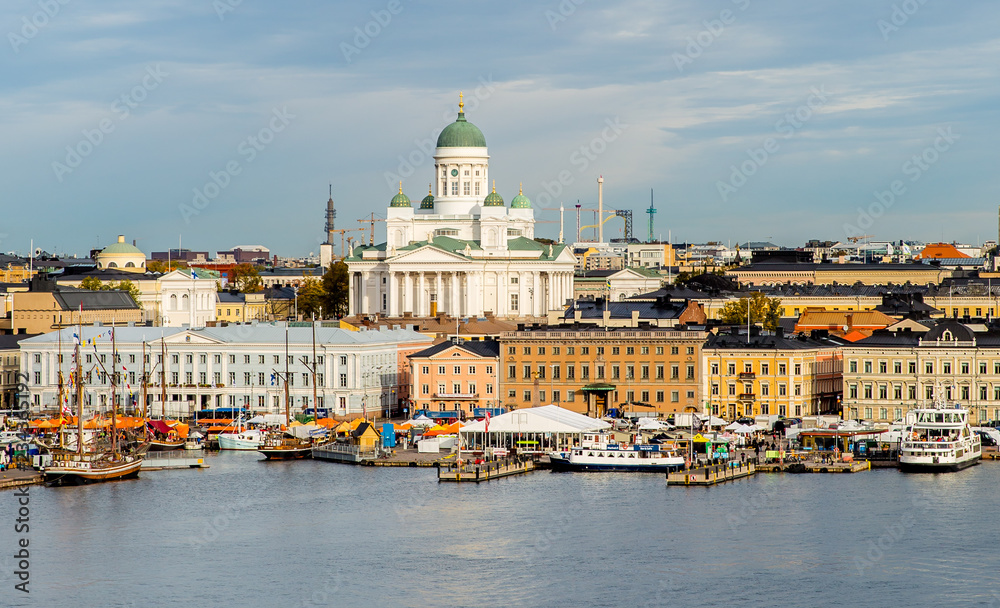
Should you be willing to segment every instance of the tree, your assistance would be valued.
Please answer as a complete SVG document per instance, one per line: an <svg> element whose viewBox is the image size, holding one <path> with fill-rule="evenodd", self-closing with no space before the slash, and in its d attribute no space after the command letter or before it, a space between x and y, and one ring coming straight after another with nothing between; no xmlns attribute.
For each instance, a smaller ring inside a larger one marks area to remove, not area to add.
<svg viewBox="0 0 1000 608"><path fill-rule="evenodd" d="M724 323L733 324L747 324L747 307L750 306L750 323L761 323L764 329L771 330L777 328L781 313L781 299L767 297L762 292L754 292L750 298L744 298L726 303L720 311L720 318Z"/></svg>
<svg viewBox="0 0 1000 608"><path fill-rule="evenodd" d="M258 270L254 265L247 263L242 263L235 266L231 271L229 280L240 292L247 293L256 292L262 290L262 282Z"/></svg>
<svg viewBox="0 0 1000 608"><path fill-rule="evenodd" d="M155 273L166 273L175 270L183 265L181 262L173 260L168 263L168 262L160 260L152 260L148 262L146 267L147 271Z"/></svg>
<svg viewBox="0 0 1000 608"><path fill-rule="evenodd" d="M136 284L129 280L122 280L116 284L114 283L109 283L106 288L107 289L118 290L127 292L140 309L142 305L140 300L141 292Z"/></svg>
<svg viewBox="0 0 1000 608"><path fill-rule="evenodd" d="M103 285L101 280L95 276L87 276L82 280L80 285L81 289L92 290L100 290L104 289Z"/></svg>
<svg viewBox="0 0 1000 608"><path fill-rule="evenodd" d="M347 315L348 311L349 291L349 273L347 265L341 260L332 263L324 275L322 281L322 286L325 296L322 310L329 312L329 316L339 318Z"/></svg>
<svg viewBox="0 0 1000 608"><path fill-rule="evenodd" d="M326 298L326 294L320 280L308 276L299 287L297 297L299 311L305 318L309 318L314 314L320 316L321 308L325 309L324 305Z"/></svg>

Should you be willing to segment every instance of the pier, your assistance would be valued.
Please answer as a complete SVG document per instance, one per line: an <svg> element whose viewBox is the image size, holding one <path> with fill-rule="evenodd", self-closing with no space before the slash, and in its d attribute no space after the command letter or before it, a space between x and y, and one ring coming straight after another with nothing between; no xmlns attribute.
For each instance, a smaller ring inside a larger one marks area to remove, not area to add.
<svg viewBox="0 0 1000 608"><path fill-rule="evenodd" d="M751 461L746 463L732 463L732 465L722 464L668 473L666 477L667 486L710 486L755 475L757 471L757 465Z"/></svg>
<svg viewBox="0 0 1000 608"><path fill-rule="evenodd" d="M143 456L143 460L140 471L152 471L168 469L184 469L207 468L210 466L205 463L205 453L201 450L169 450L171 451L152 452L148 452Z"/></svg>
<svg viewBox="0 0 1000 608"><path fill-rule="evenodd" d="M452 465L438 469L438 481L457 482L470 482L479 483L485 481L527 473L536 469L534 460L516 461L505 460L494 462L485 462L481 464L465 464L461 466Z"/></svg>
<svg viewBox="0 0 1000 608"><path fill-rule="evenodd" d="M355 464L360 464L377 459L379 454L376 449L362 450L359 446L334 442L312 447L312 457L316 459Z"/></svg>
<svg viewBox="0 0 1000 608"><path fill-rule="evenodd" d="M37 471L33 470L22 470L10 469L0 473L0 490L4 490L24 486L40 484L43 482L43 475Z"/></svg>
<svg viewBox="0 0 1000 608"><path fill-rule="evenodd" d="M853 473L870 470L873 465L868 461L835 462L825 463L815 461L793 462L759 464L757 468L760 472L777 473Z"/></svg>

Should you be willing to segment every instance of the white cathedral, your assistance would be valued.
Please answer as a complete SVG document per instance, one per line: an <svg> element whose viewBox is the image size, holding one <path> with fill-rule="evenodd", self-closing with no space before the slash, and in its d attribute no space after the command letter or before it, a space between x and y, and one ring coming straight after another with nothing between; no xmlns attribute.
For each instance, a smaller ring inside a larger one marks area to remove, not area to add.
<svg viewBox="0 0 1000 608"><path fill-rule="evenodd" d="M489 180L489 157L484 134L465 118L464 103L460 102L457 120L443 129L436 143L434 179L429 192L416 209L403 191L402 182L387 211L385 244L355 247L346 261L350 272L349 314L377 314L396 318L407 313L419 318L444 313L457 317L479 317L488 312L507 319L543 316L550 310L560 309L573 295L574 254L565 244L545 245L533 240L535 219L529 199L519 191L508 208Z"/></svg>

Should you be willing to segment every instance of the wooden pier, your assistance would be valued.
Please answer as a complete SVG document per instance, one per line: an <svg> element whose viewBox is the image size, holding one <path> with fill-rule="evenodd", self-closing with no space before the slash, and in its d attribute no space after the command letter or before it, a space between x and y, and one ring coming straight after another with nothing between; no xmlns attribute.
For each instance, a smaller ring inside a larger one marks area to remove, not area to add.
<svg viewBox="0 0 1000 608"><path fill-rule="evenodd" d="M43 475L37 471L33 470L22 470L10 469L0 473L0 490L4 490L24 486L40 484L43 482Z"/></svg>
<svg viewBox="0 0 1000 608"><path fill-rule="evenodd" d="M777 473L853 473L870 470L872 466L870 461L862 461L826 463L811 461L760 464L756 467L760 472Z"/></svg>
<svg viewBox="0 0 1000 608"><path fill-rule="evenodd" d="M205 463L205 453L201 450L169 450L171 451L153 452L147 452L144 456L140 471L152 471L168 469L184 469L207 468L210 466Z"/></svg>
<svg viewBox="0 0 1000 608"><path fill-rule="evenodd" d="M460 467L454 465L438 468L438 481L457 482L469 482L478 483L494 479L527 473L536 469L533 459L525 461L509 461L487 462L480 464L466 464Z"/></svg>
<svg viewBox="0 0 1000 608"><path fill-rule="evenodd" d="M667 486L710 486L755 475L757 471L757 466L751 462L745 463L731 463L735 466L722 464L668 473L666 477Z"/></svg>

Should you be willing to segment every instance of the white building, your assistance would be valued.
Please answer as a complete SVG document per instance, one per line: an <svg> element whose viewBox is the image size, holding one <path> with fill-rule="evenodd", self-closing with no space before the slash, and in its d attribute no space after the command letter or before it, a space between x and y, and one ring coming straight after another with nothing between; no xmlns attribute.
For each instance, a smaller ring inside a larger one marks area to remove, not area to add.
<svg viewBox="0 0 1000 608"><path fill-rule="evenodd" d="M391 201L386 220L387 242L376 246L359 246L345 260L351 272L349 313L427 316L443 311L455 316L480 316L489 310L500 317L544 316L548 310L560 308L573 294L574 255L564 244L544 245L533 240L535 220L529 199L519 192L508 209L489 178L489 156L483 132L466 120L462 103L457 120L441 132L434 155L434 176L427 195L415 210L400 184L399 192Z"/></svg>
<svg viewBox="0 0 1000 608"><path fill-rule="evenodd" d="M83 371L85 378L85 411L108 411L113 387L110 377L116 367L121 376L116 392L119 403L130 403L130 393L141 406L142 376L148 373L147 403L153 414L186 417L198 409L245 406L254 411L283 413L286 364L288 373L291 411L295 414L313 405L314 388L310 366L313 356L312 327L307 322L287 328L284 323L255 323L196 329L128 327L114 329L119 364L112 364L111 328L104 326L83 326ZM410 330L352 331L316 325L316 406L331 409L334 415L373 414L396 408L399 400L408 396L407 354L429 347L432 339ZM56 409L60 370L67 387L73 368L74 327L61 330L62 364L59 360L60 334L54 332L21 341L21 369L27 376L32 410ZM165 384L166 400L160 398Z"/></svg>

